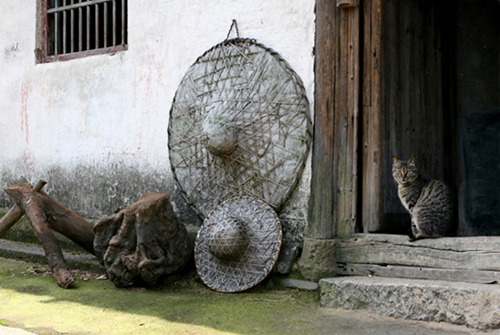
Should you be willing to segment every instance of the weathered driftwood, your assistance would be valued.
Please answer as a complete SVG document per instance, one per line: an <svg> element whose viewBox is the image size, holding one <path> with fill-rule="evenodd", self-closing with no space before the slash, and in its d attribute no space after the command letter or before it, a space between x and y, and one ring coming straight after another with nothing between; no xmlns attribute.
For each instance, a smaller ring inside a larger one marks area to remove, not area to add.
<svg viewBox="0 0 500 335"><path fill-rule="evenodd" d="M24 214L23 210L16 204L0 219L0 237L4 235L17 221L19 221ZM41 179L34 188L35 191L40 191L45 186L46 182Z"/></svg>
<svg viewBox="0 0 500 335"><path fill-rule="evenodd" d="M10 186L5 189L7 193L26 214L26 209L38 206L42 211L43 217L39 218L47 222L49 228L62 234L94 255L93 242L94 237L93 230L93 225L52 197L43 192L36 192L31 185L26 183ZM28 219L33 224L31 218L27 215Z"/></svg>
<svg viewBox="0 0 500 335"><path fill-rule="evenodd" d="M382 276L427 279L435 279L487 283L500 282L500 237L477 237L426 239L408 243L406 236L394 235L364 235L360 234L348 239L341 239L337 240L336 258L338 265L337 275L375 275Z"/></svg>
<svg viewBox="0 0 500 335"><path fill-rule="evenodd" d="M130 285L142 280L148 284L154 284L161 275L173 273L185 266L192 252L189 246L186 228L177 220L168 196L161 193L147 193L136 203L124 210L120 209L114 214L98 223L95 227L91 224L47 194L39 192L46 182L41 181L35 189L29 184L18 184L7 187L5 191L16 202L16 206L10 211L6 218L0 221L0 229L7 231L24 213L30 222L34 231L44 250L53 274L59 286L66 288L74 281L74 277L67 267L62 253L52 232L54 230L67 237L97 257L106 268L110 279L119 287Z"/></svg>
<svg viewBox="0 0 500 335"><path fill-rule="evenodd" d="M183 224L178 221L173 211L168 195L161 193L149 193L142 196L138 202L98 222L94 229L95 235L94 247L96 255L100 261L106 268L109 278L118 287L128 286L142 281L150 285L154 285L160 276L167 275L177 271L186 265L192 253L191 247L189 247L187 231Z"/></svg>
<svg viewBox="0 0 500 335"><path fill-rule="evenodd" d="M93 241L94 237L93 230L93 226L78 215L45 193L35 191L29 183L10 186L5 189L7 193L16 203L24 213L31 223L32 227L46 254L47 259L53 275L59 286L66 288L74 281L74 277L69 270L66 265L63 255L51 230L52 229L67 237L93 254Z"/></svg>

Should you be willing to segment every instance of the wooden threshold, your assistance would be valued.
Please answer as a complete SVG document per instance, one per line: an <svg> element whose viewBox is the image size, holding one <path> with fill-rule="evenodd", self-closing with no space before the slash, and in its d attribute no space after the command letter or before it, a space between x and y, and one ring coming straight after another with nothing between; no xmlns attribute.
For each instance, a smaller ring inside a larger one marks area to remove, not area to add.
<svg viewBox="0 0 500 335"><path fill-rule="evenodd" d="M390 277L443 280L473 282L478 283L500 283L500 237L461 237L418 240L410 243L405 235L365 234L355 234L351 238L337 239L336 244L336 259L338 267L337 275L346 275L366 276L370 275Z"/></svg>

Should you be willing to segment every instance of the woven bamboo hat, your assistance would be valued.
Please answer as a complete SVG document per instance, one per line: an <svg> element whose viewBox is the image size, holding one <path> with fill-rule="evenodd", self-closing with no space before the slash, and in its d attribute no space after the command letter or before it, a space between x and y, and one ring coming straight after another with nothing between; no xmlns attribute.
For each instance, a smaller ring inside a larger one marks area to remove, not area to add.
<svg viewBox="0 0 500 335"><path fill-rule="evenodd" d="M278 210L288 198L297 184L308 154L312 131L312 125L309 114L309 104L302 81L285 60L275 51L251 39L236 38L223 41L207 51L188 69L177 90L170 112L168 132L169 157L175 180L182 194L204 220L217 205L235 197L249 196L262 200Z"/></svg>
<svg viewBox="0 0 500 335"><path fill-rule="evenodd" d="M220 205L205 219L204 223L197 236L195 247L195 261L197 270L204 283L211 288L220 292L238 292L251 288L260 282L269 274L277 260L281 244L282 234L280 221L275 211L261 200L247 197L238 197L226 201Z"/></svg>

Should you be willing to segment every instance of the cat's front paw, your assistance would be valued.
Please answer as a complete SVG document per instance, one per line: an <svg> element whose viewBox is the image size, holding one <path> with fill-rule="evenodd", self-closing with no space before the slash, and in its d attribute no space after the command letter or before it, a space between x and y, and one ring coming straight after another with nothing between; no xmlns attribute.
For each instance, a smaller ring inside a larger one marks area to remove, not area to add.
<svg viewBox="0 0 500 335"><path fill-rule="evenodd" d="M412 234L408 236L408 240L409 242L413 242L419 239L424 238L426 237L420 233L422 232L419 232L415 235Z"/></svg>
<svg viewBox="0 0 500 335"><path fill-rule="evenodd" d="M412 229L409 229L407 233L408 235L408 241L411 242L415 241L416 239L416 238L414 234Z"/></svg>

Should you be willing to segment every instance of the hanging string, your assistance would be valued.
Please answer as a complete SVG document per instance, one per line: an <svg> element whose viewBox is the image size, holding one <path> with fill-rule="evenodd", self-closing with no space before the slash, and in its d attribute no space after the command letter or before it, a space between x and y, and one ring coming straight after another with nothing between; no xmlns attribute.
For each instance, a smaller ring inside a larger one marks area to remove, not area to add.
<svg viewBox="0 0 500 335"><path fill-rule="evenodd" d="M236 19L234 19L233 18L232 23L227 35L226 40L230 38L229 37L233 28L234 27L236 31L237 38L241 37L239 35L239 33Z"/></svg>

